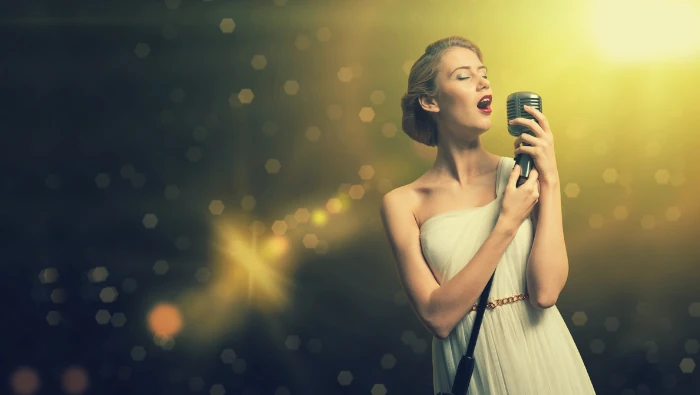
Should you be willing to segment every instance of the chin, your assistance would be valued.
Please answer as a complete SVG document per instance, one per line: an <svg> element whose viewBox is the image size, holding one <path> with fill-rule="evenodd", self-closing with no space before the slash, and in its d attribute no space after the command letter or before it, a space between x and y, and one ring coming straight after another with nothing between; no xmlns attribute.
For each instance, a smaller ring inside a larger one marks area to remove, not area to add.
<svg viewBox="0 0 700 395"><path fill-rule="evenodd" d="M488 131L492 126L492 121L489 119L485 121L479 124L480 125L475 125L477 130L478 130L482 133L484 133Z"/></svg>
<svg viewBox="0 0 700 395"><path fill-rule="evenodd" d="M492 126L492 120L491 116L485 116L480 112L474 115L473 118L469 119L466 123L465 127L475 130L481 133L488 131Z"/></svg>
<svg viewBox="0 0 700 395"><path fill-rule="evenodd" d="M466 133L466 135L473 135L475 134L480 135L484 133L489 130L492 126L492 121L490 117L479 119L475 119L471 117L467 119L459 119L449 128L460 132L458 133ZM482 113L477 115L483 117Z"/></svg>

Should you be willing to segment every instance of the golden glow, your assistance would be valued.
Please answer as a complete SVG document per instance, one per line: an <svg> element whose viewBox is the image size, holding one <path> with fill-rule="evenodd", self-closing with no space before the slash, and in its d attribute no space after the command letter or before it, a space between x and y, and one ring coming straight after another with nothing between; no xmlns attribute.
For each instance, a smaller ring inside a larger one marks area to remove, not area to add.
<svg viewBox="0 0 700 395"><path fill-rule="evenodd" d="M357 200L361 199L364 196L365 190L362 185L352 185L348 193L351 198Z"/></svg>
<svg viewBox="0 0 700 395"><path fill-rule="evenodd" d="M304 236L302 240L304 246L309 249L314 248L316 247L319 242L319 240L316 234L310 233Z"/></svg>
<svg viewBox="0 0 700 395"><path fill-rule="evenodd" d="M285 221L281 220L276 220L271 227L272 232L277 236L284 236L289 227Z"/></svg>
<svg viewBox="0 0 700 395"><path fill-rule="evenodd" d="M343 206L339 198L330 198L326 204L326 208L330 214L336 214L340 212L343 207Z"/></svg>
<svg viewBox="0 0 700 395"><path fill-rule="evenodd" d="M571 256L590 249L597 239L607 242L625 228L637 234L664 237L669 225L684 226L694 212L679 186L691 183L691 172L665 160L669 154L681 154L691 144L673 146L674 140L688 142L696 137L682 131L692 129L691 86L697 85L697 77L683 63L667 73L661 67L648 70L647 60L665 60L696 53L698 33L690 20L700 20L696 7L680 0L663 3L590 1L551 3L544 9L523 3L482 7L472 2L446 6L428 1L430 13L400 11L396 21L379 19L355 31L352 44L339 46L355 63L333 63L324 68L329 86L317 85L317 75L302 67L265 86L242 85L231 88L232 104L240 114L257 115L259 97L269 101L269 92L277 92L287 103L316 109L314 116L301 114L295 131L301 135L291 145L265 153L252 169L245 160L238 163L233 197L207 196L207 214L215 225L228 224L213 231L212 264L199 262L197 288L185 292L180 301L184 319L195 332L222 334L242 325L253 309L276 313L292 303L289 292L295 278L294 271L320 255L340 251L354 239L381 227L376 212L381 195L420 176L435 158L436 148L419 144L404 136L398 100L406 88L406 75L429 41L451 34L467 35L483 49L494 93L492 128L482 136L485 147L496 155L511 156L513 138L505 130L505 96L517 90L534 90L542 95L556 141L564 210L579 223L565 222L572 230L567 242ZM317 55L339 43L329 27L292 35L286 46L296 55ZM411 48L376 41L378 28L401 31L407 20L436 26L429 37L409 30L402 36ZM279 55L260 48L240 61L254 74L280 66ZM517 40L509 40L510 33L495 30L489 16L497 12L503 24L514 25L525 20L546 20L533 26ZM251 175L262 172L277 190L294 192L288 201L266 198L276 191L255 192L257 180ZM261 131L268 138L287 129L284 118L265 121ZM647 206L637 194L647 186L663 205L658 210ZM600 60L599 55L639 63L636 67L623 69ZM584 154L599 162L594 169L584 171L577 165ZM340 94L326 97L309 94L331 88ZM372 14L377 2L362 2L361 9ZM144 227L162 227L154 213ZM300 179L314 179L316 187L302 186ZM132 178L136 171L129 166L122 172ZM353 160L343 160L339 153L351 152ZM58 324L61 318L56 311L49 319ZM377 77L382 73L393 76L389 81ZM247 218L227 222L239 213ZM375 63L381 57L392 61ZM330 46L319 43L330 39ZM255 231L249 226L256 219Z"/></svg>
<svg viewBox="0 0 700 395"><path fill-rule="evenodd" d="M306 223L308 220L310 216L310 212L305 208L300 208L296 210L294 217L298 223Z"/></svg>
<svg viewBox="0 0 700 395"><path fill-rule="evenodd" d="M687 58L700 52L700 13L700 6L695 2L688 0L671 0L663 2L646 0L621 0L613 1L597 0L591 10L591 33L603 54L612 59L620 61L631 61L664 60L674 58Z"/></svg>
<svg viewBox="0 0 700 395"><path fill-rule="evenodd" d="M286 237L278 236L273 237L269 238L264 242L261 254L263 257L272 259L281 257L283 255L289 250L289 242Z"/></svg>
<svg viewBox="0 0 700 395"><path fill-rule="evenodd" d="M283 279L273 266L259 255L250 239L245 237L233 229L222 230L223 241L221 247L224 254L222 264L225 268L216 281L218 286L228 288L224 295L231 296L240 296L239 290L246 290L246 287L240 287L234 282L241 278L240 274L244 273L252 278L255 291L255 295L246 296L260 302L261 307L280 306L286 304L286 298L282 287Z"/></svg>
<svg viewBox="0 0 700 395"><path fill-rule="evenodd" d="M322 210L318 209L313 212L312 217L312 222L317 226L324 226L328 221L328 215Z"/></svg>
<svg viewBox="0 0 700 395"><path fill-rule="evenodd" d="M278 264L279 260L288 258L289 242L286 236L273 236L269 238L260 239L259 233L249 226L236 226L226 224L217 226L214 230L214 247L215 265L206 290L187 291L182 297L183 314L189 322L198 322L191 327L193 332L208 337L222 333L232 326L236 328L242 327L246 312L252 309L269 313L282 310L288 306L288 285L287 272L292 266Z"/></svg>

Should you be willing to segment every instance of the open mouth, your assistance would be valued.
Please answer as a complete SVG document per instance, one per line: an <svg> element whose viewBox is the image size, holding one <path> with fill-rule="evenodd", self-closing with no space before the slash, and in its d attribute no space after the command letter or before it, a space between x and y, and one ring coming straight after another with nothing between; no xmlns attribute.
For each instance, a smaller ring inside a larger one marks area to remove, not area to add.
<svg viewBox="0 0 700 395"><path fill-rule="evenodd" d="M477 108L478 108L483 112L491 113L491 110L490 106L492 101L492 96L490 95L485 95L477 104Z"/></svg>

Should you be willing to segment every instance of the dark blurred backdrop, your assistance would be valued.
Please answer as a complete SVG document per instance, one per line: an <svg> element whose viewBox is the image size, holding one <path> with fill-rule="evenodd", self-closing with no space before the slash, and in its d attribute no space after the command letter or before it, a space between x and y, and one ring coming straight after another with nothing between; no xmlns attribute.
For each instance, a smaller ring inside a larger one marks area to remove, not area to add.
<svg viewBox="0 0 700 395"><path fill-rule="evenodd" d="M648 2L556 1L259 0L254 1L180 0L125 2L49 1L31 0L0 6L0 74L2 78L0 196L2 204L2 293L1 344L2 394L430 394L432 392L431 337L416 319L400 287L378 215L379 200L386 191L414 180L431 165L435 150L416 145L401 132L399 99L406 89L407 71L429 43L447 35L464 35L481 45L494 89L494 128L483 136L489 151L512 156L512 138L506 131L504 104L506 94L524 89L540 93L554 133L562 182L565 227L571 267L569 281L557 305L569 326L599 394L699 394L698 361L700 319L697 167L693 161L700 147L696 120L700 59L699 4L695 1Z"/></svg>

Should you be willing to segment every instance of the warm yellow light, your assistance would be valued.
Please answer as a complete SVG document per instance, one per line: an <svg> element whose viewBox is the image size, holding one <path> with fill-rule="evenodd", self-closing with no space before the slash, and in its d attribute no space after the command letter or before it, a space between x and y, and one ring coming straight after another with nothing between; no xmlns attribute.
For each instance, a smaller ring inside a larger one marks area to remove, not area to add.
<svg viewBox="0 0 700 395"><path fill-rule="evenodd" d="M289 242L287 238L280 236L275 236L266 240L263 246L262 255L267 258L276 258L281 256L287 252L289 248Z"/></svg>
<svg viewBox="0 0 700 395"><path fill-rule="evenodd" d="M332 214L336 214L340 212L342 210L343 206L341 200L338 198L332 198L327 201L326 206L327 211Z"/></svg>
<svg viewBox="0 0 700 395"><path fill-rule="evenodd" d="M700 19L700 6L691 0L668 0L663 2L647 0L596 0L591 9L591 25L592 33L601 51L611 59L619 61L641 61L686 58L700 53L700 24L696 22Z"/></svg>
<svg viewBox="0 0 700 395"><path fill-rule="evenodd" d="M314 224L318 226L322 226L326 224L328 219L328 215L322 210L315 210L312 215L312 220Z"/></svg>

